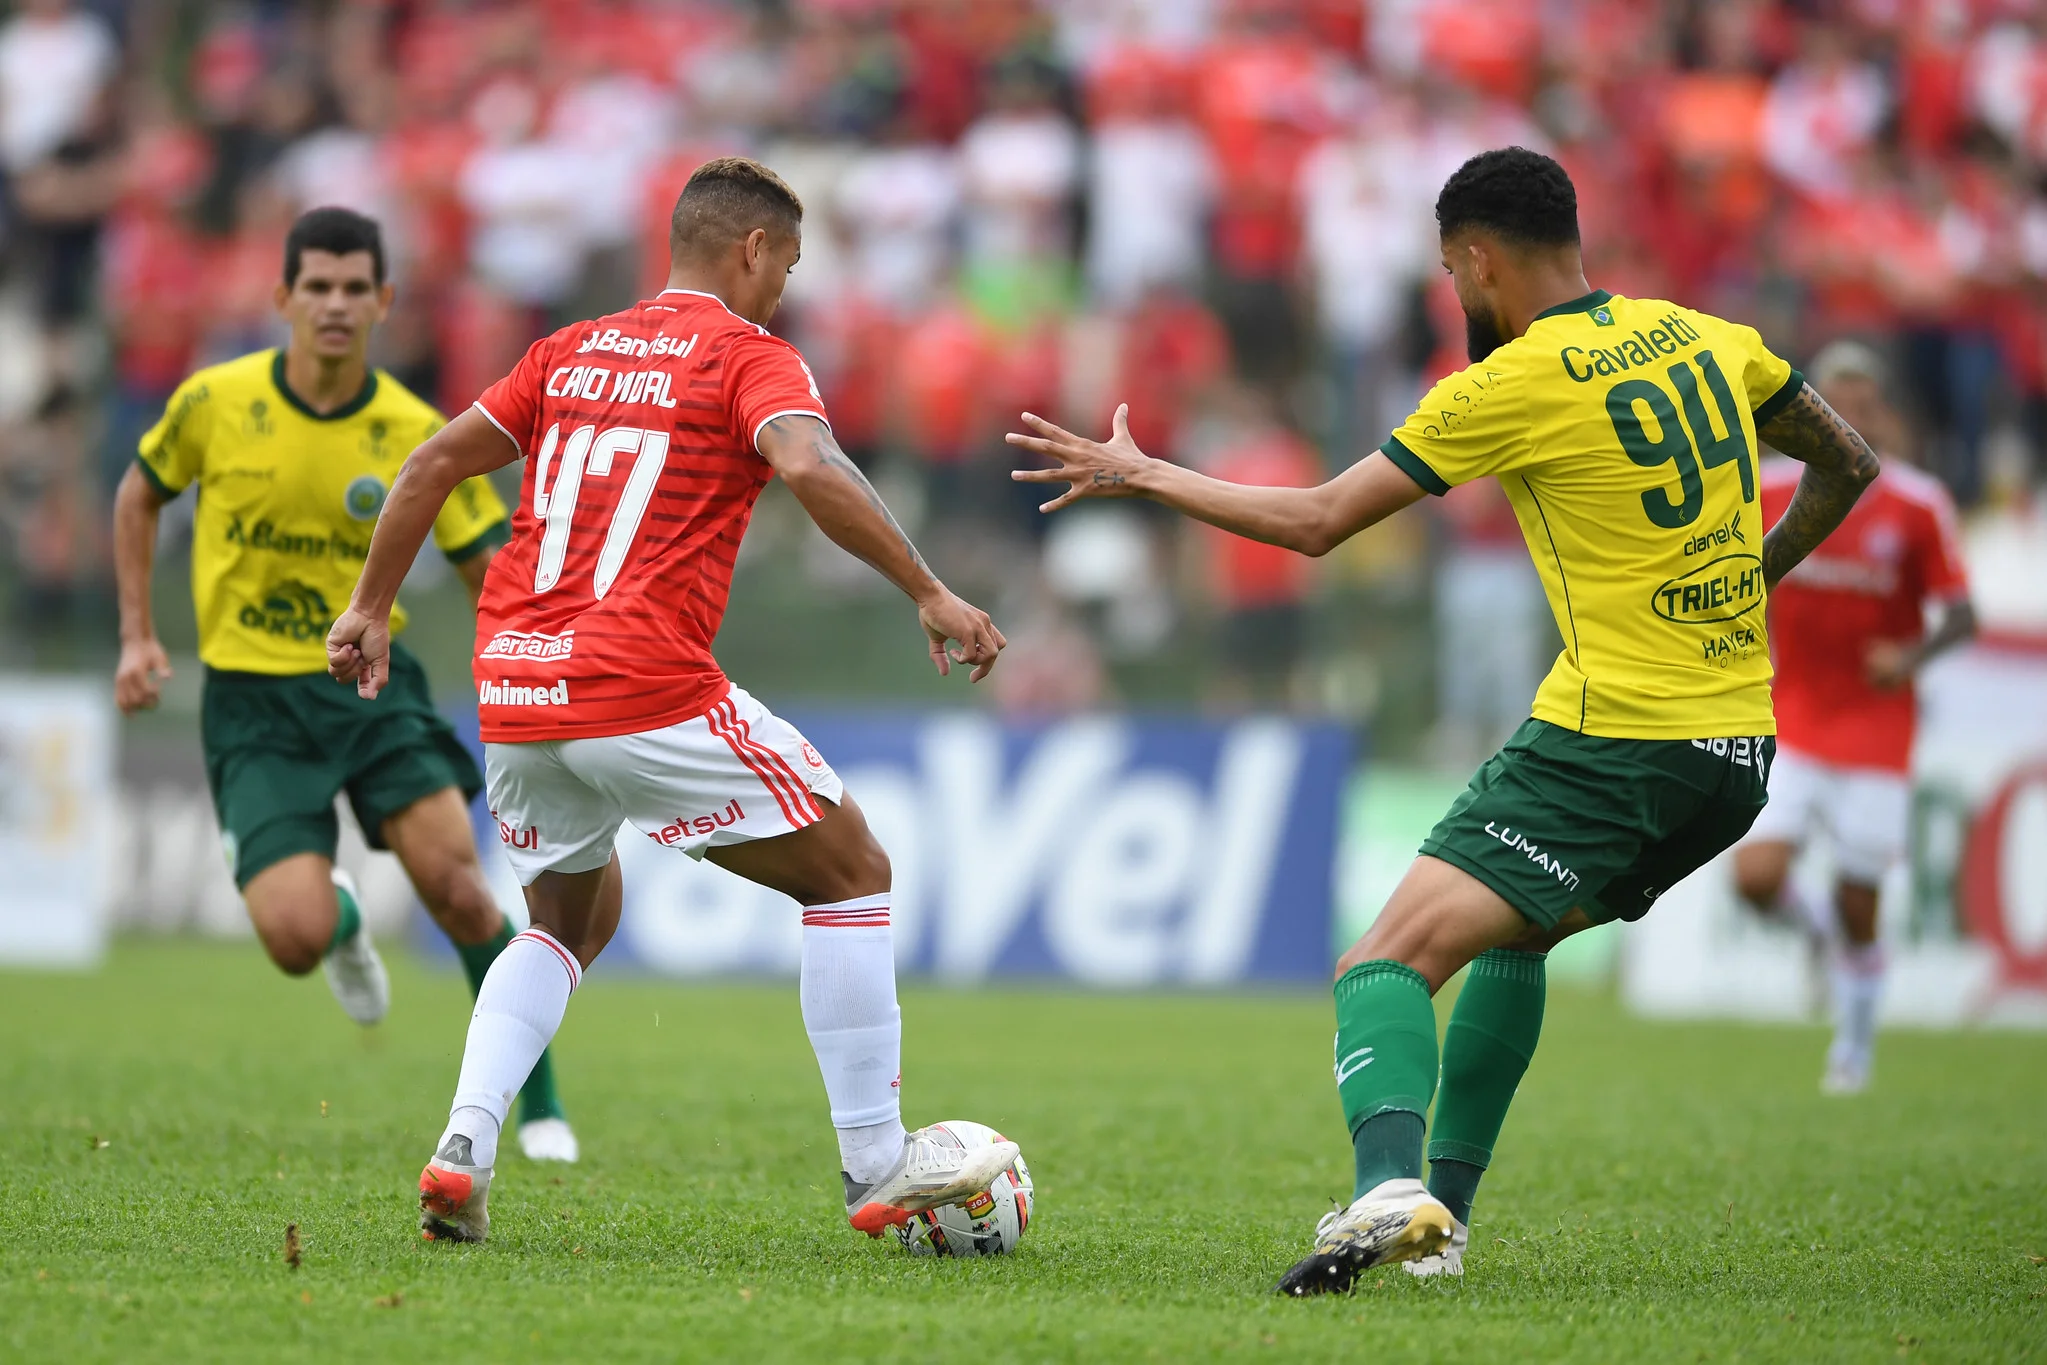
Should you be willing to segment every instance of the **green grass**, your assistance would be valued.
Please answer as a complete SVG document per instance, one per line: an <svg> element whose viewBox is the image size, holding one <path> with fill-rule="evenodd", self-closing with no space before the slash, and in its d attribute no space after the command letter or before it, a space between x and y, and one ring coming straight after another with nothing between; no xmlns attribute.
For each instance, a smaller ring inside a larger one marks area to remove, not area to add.
<svg viewBox="0 0 2047 1365"><path fill-rule="evenodd" d="M586 1160L562 1172L507 1157L493 1189L493 1240L483 1248L421 1243L409 1193L446 1109L467 1010L458 979L394 962L397 1003L387 1024L365 1035L345 1022L318 981L285 981L247 947L129 943L94 977L0 977L0 1360L444 1360L1349 1358L1375 1360L2047 1360L2047 1038L1994 1034L1887 1036L1877 1091L1847 1102L1817 1096L1818 1031L1642 1024L1601 996L1561 993L1480 1203L1468 1276L1447 1285L1381 1272L1350 1298L1291 1303L1268 1293L1332 1198L1348 1196L1349 1158L1328 1072L1329 1007L1322 996L1143 997L911 990L906 996L908 1118L971 1117L999 1123L1029 1154L1042 1205L1017 1256L988 1262L929 1262L850 1234L838 1208L835 1152L792 989L595 980L577 997L557 1050ZM304 1240L299 1270L281 1259L287 1222Z"/></svg>

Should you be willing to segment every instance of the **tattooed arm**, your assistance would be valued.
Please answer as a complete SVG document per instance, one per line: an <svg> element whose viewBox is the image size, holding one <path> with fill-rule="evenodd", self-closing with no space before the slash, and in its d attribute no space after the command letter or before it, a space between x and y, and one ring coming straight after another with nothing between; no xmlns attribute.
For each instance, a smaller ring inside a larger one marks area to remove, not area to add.
<svg viewBox="0 0 2047 1365"><path fill-rule="evenodd" d="M1807 384L1790 403L1757 431L1761 441L1807 466L1788 507L1764 538L1762 558L1766 585L1774 586L1842 522L1861 494L1880 472L1879 460L1865 441Z"/></svg>
<svg viewBox="0 0 2047 1365"><path fill-rule="evenodd" d="M867 563L916 602L938 672L946 674L952 661L973 665L972 680L978 682L991 668L1006 642L985 613L953 594L939 582L858 467L842 452L828 426L813 415L787 414L768 421L758 434L758 449L820 529L839 546ZM948 651L948 640L958 641L958 648Z"/></svg>

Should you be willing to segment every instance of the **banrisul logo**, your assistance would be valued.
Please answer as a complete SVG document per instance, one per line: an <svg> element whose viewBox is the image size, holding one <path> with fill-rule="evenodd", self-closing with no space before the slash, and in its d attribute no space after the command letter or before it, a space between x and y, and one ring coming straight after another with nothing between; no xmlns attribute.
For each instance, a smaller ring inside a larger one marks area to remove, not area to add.
<svg viewBox="0 0 2047 1365"><path fill-rule="evenodd" d="M1592 309L1590 315L1595 324L1601 327L1609 327L1614 325L1614 318L1610 308L1605 305L1601 305Z"/></svg>
<svg viewBox="0 0 2047 1365"><path fill-rule="evenodd" d="M385 500L387 490L385 485L376 475L364 474L351 481L344 491L344 505L349 516L359 522L370 522L376 519Z"/></svg>
<svg viewBox="0 0 2047 1365"><path fill-rule="evenodd" d="M1652 607L1661 618L1680 624L1708 624L1735 620L1764 602L1762 562L1757 556L1746 554L1721 556L1659 586L1652 596Z"/></svg>

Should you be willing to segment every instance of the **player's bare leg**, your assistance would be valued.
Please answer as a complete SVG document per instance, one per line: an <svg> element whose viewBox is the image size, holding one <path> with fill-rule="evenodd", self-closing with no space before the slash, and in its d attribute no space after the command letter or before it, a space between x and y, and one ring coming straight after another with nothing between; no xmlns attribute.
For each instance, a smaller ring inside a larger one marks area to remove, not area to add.
<svg viewBox="0 0 2047 1365"><path fill-rule="evenodd" d="M1012 1142L966 1152L949 1133L927 1129L908 1134L900 1119L901 1020L896 998L889 911L890 863L850 795L837 804L821 799L824 818L788 836L710 848L706 858L737 874L790 896L804 907L800 997L805 1024L820 1066L839 1140L847 1217L856 1229L875 1237L919 1211L958 1201L986 1188L1019 1154Z"/></svg>
<svg viewBox="0 0 2047 1365"><path fill-rule="evenodd" d="M321 853L305 852L288 856L260 870L243 888L243 899L259 939L272 960L289 975L301 976L324 964L330 987L349 1017L366 1026L380 1021L389 1007L389 978L363 923L354 882Z"/></svg>
<svg viewBox="0 0 2047 1365"><path fill-rule="evenodd" d="M1878 887L1844 878L1837 882L1834 895L1841 939L1833 966L1831 993L1836 1032L1829 1051L1821 1088L1831 1095L1855 1094L1867 1088L1871 1077L1878 1008L1883 984L1884 956L1878 937Z"/></svg>
<svg viewBox="0 0 2047 1365"><path fill-rule="evenodd" d="M1826 908L1810 905L1789 876L1799 845L1785 839L1754 839L1738 844L1734 852L1734 882L1737 896L1761 916L1799 932L1805 944L1807 963L1807 1010L1819 1014L1830 996L1825 957L1833 934Z"/></svg>
<svg viewBox="0 0 2047 1365"><path fill-rule="evenodd" d="M1446 1257L1454 1245L1461 1219L1423 1183L1425 1116L1436 1087L1439 1066L1432 996L1450 977L1483 954L1503 953L1520 960L1501 968L1508 986L1531 977L1540 1000L1540 955L1556 942L1588 925L1583 911L1574 911L1553 927L1536 926L1480 880L1439 858L1417 857L1374 924L1339 961L1336 1075L1353 1136L1357 1175L1353 1204L1318 1221L1315 1250L1281 1278L1280 1292L1295 1296L1348 1290L1363 1271L1392 1262ZM1518 1068L1504 1080L1507 1099L1519 1078ZM1491 1106L1503 1118L1505 1105L1494 1095Z"/></svg>
<svg viewBox="0 0 2047 1365"><path fill-rule="evenodd" d="M427 911L454 944L473 993L479 991L490 966L512 938L511 927L492 894L478 858L467 805L457 788L448 787L415 801L384 820L380 832L384 843L398 858ZM551 1057L544 1051L521 1089L520 1144L528 1157L538 1160L577 1161L580 1149L556 1091Z"/></svg>

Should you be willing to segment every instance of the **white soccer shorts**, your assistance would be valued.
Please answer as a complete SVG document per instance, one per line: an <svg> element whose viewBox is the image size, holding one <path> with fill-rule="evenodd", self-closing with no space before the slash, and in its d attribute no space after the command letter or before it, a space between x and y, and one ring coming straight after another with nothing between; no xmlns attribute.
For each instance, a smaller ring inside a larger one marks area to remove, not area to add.
<svg viewBox="0 0 2047 1365"><path fill-rule="evenodd" d="M1747 842L1771 841L1802 845L1815 827L1823 827L1831 838L1838 875L1845 881L1880 886L1888 870L1904 856L1908 836L1910 783L1907 775L1883 770L1837 766L1780 746L1768 779L1768 803L1746 837Z"/></svg>
<svg viewBox="0 0 2047 1365"><path fill-rule="evenodd" d="M701 858L709 847L790 834L824 818L823 801L840 802L844 787L836 774L802 734L736 686L704 715L654 731L616 736L485 745L488 801L507 855L521 885L529 885L543 871L574 873L601 868L609 860L622 825L627 822L652 841Z"/></svg>

